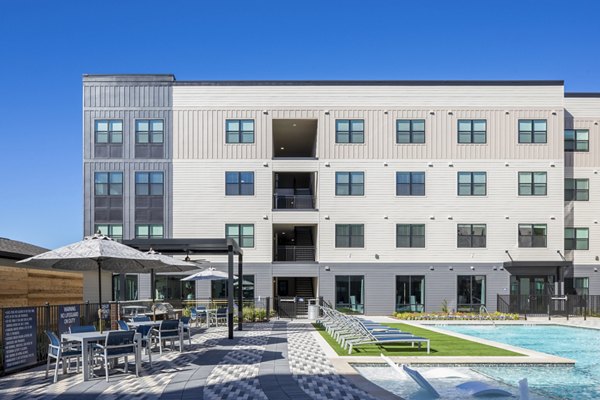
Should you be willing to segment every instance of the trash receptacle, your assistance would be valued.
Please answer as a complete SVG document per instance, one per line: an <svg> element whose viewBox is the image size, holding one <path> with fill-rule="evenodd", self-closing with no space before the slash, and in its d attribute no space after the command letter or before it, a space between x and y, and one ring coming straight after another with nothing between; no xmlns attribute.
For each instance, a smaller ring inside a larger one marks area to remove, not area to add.
<svg viewBox="0 0 600 400"><path fill-rule="evenodd" d="M317 304L317 300L315 299L311 299L309 300L308 309L308 319L310 320L314 320L318 319L319 312L319 308Z"/></svg>

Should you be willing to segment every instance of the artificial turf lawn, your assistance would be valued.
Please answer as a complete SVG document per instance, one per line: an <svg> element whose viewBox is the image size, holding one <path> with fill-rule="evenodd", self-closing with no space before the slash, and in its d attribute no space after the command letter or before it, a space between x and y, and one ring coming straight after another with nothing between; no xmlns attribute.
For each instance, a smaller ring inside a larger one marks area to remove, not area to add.
<svg viewBox="0 0 600 400"><path fill-rule="evenodd" d="M426 329L400 323L384 324L418 336L430 339L430 355L426 351L426 344L422 344L422 349L419 350L416 344L413 349L410 343L401 344L369 345L364 345L353 348L352 356L378 356L382 354L389 356L523 356L521 354L499 348L478 343L439 333ZM340 345L319 325L313 324L315 328L333 349L341 356L348 356L347 350L342 349Z"/></svg>

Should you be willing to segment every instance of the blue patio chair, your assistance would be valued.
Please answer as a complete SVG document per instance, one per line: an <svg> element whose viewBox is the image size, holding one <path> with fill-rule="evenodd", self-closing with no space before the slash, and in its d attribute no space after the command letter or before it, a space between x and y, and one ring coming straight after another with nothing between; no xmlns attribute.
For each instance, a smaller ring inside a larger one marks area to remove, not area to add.
<svg viewBox="0 0 600 400"><path fill-rule="evenodd" d="M119 329L120 330L126 331L130 330L128 325L127 324L124 320L119 320L117 321Z"/></svg>
<svg viewBox="0 0 600 400"><path fill-rule="evenodd" d="M227 308L225 307L219 307L215 313L211 315L211 323L215 321L215 326L219 327L218 326L220 320L222 322L226 324L227 324Z"/></svg>
<svg viewBox="0 0 600 400"><path fill-rule="evenodd" d="M174 341L179 341L180 352L184 351L183 350L182 337L180 326L180 322L177 320L164 320L160 322L159 327L152 330L152 334L154 338L158 343L159 347L159 353L162 355L163 346L166 346L166 342L170 342L172 351L173 349Z"/></svg>
<svg viewBox="0 0 600 400"><path fill-rule="evenodd" d="M152 320L147 316L134 316L132 319L133 322L144 322Z"/></svg>
<svg viewBox="0 0 600 400"><path fill-rule="evenodd" d="M63 368L63 373L66 373L66 369L70 366L71 357L76 359L76 369L79 374L80 367L81 349L69 342L61 342L57 335L50 331L44 331L49 340L46 374L46 378L48 377L51 359L55 359L54 383L56 383L58 379L58 371L59 363L62 362Z"/></svg>
<svg viewBox="0 0 600 400"><path fill-rule="evenodd" d="M94 355L102 360L104 365L106 382L110 381L108 372L110 360L124 358L124 372L128 373L128 357L133 355L135 362L135 368L136 376L139 377L139 374L137 358L138 354L134 337L137 332L131 330L127 331L108 331L104 345L98 343L94 348Z"/></svg>
<svg viewBox="0 0 600 400"><path fill-rule="evenodd" d="M192 308L190 311L190 323L193 322L195 322L196 326L198 326L198 314L195 308Z"/></svg>
<svg viewBox="0 0 600 400"><path fill-rule="evenodd" d="M197 306L196 309L195 309L198 316L198 321L200 324L205 323L208 321L207 318L206 309L208 308L205 306Z"/></svg>
<svg viewBox="0 0 600 400"><path fill-rule="evenodd" d="M146 350L146 354L148 355L150 367L152 364L151 354L152 340L152 336L151 331L153 327L150 324L145 326L138 326L135 331L141 335L141 344L142 348Z"/></svg>
<svg viewBox="0 0 600 400"><path fill-rule="evenodd" d="M191 329L190 322L191 318L189 317L185 317L185 316L180 318L182 333L183 339L187 334L190 347L191 345Z"/></svg>
<svg viewBox="0 0 600 400"><path fill-rule="evenodd" d="M78 333L95 332L96 330L95 326L91 325L84 325L80 326L70 326L69 328L69 332L72 333Z"/></svg>

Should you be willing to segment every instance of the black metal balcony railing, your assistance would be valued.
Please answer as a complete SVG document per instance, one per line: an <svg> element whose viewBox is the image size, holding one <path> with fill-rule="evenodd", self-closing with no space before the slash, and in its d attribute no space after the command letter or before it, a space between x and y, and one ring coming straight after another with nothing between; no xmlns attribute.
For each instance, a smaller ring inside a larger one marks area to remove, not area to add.
<svg viewBox="0 0 600 400"><path fill-rule="evenodd" d="M297 262L304 261L315 262L315 246L278 246L276 250L275 261L280 261Z"/></svg>
<svg viewBox="0 0 600 400"><path fill-rule="evenodd" d="M316 209L316 197L312 195L288 195L274 194L274 209Z"/></svg>

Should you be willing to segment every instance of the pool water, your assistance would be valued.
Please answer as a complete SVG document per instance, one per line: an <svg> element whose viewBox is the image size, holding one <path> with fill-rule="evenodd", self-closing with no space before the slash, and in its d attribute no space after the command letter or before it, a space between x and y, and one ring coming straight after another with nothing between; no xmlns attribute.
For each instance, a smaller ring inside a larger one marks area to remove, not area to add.
<svg viewBox="0 0 600 400"><path fill-rule="evenodd" d="M532 390L557 399L575 399L579 400L600 399L600 330L548 325L529 326L513 325L504 326L474 325L447 325L439 328L446 330L499 342L575 360L576 364L572 366L490 366L474 367L473 369L510 385L517 386L517 382L524 377L528 378L529 386Z"/></svg>

